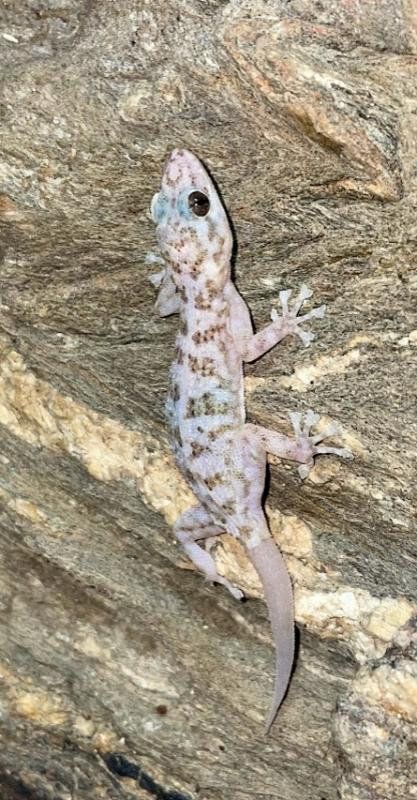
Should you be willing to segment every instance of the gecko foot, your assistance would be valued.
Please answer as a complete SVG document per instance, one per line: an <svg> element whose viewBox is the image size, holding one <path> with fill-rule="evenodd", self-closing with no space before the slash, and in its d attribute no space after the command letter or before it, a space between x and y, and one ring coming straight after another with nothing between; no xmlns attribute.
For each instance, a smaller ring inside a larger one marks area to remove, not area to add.
<svg viewBox="0 0 417 800"><path fill-rule="evenodd" d="M220 576L213 582L215 583L219 583L225 587L235 599L240 600L246 599L244 593L237 587L225 579Z"/></svg>
<svg viewBox="0 0 417 800"><path fill-rule="evenodd" d="M210 552L210 545L208 550L202 547L197 543L196 539L206 539L213 540L209 531L207 536L203 531L191 531L178 528L175 532L176 539L180 542L189 558L203 575L207 581L223 585L235 599L241 600L244 596L241 590L218 573L215 562Z"/></svg>
<svg viewBox="0 0 417 800"><path fill-rule="evenodd" d="M289 333L293 333L299 336L303 343L307 347L315 337L313 333L302 329L300 325L310 319L315 318L323 318L325 313L326 307L325 305L313 309L304 315L298 316L300 310L305 300L312 296L312 290L304 283L300 289L298 294L291 309L289 309L288 304L292 291L286 290L280 292L279 297L282 309L282 314L281 318L276 310L272 308L271 315L273 322L280 320L284 323Z"/></svg>
<svg viewBox="0 0 417 800"><path fill-rule="evenodd" d="M306 451L306 462L300 465L298 469L301 478L306 478L314 464L314 456L322 454L333 454L343 458L353 458L352 452L347 448L338 448L319 444L326 439L332 436L341 434L342 430L340 424L334 423L322 432L314 435L309 434L311 429L321 418L311 410L307 410L303 425L301 412L293 412L289 415L296 438L302 449Z"/></svg>

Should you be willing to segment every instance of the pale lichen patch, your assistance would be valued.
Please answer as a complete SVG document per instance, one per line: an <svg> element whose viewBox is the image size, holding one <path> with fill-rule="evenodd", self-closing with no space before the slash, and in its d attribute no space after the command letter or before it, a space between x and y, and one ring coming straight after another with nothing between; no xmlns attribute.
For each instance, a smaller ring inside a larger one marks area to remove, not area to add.
<svg viewBox="0 0 417 800"><path fill-rule="evenodd" d="M387 644L416 611L415 607L403 598L376 598L367 591L355 588L339 586L333 590L324 591L319 589L312 590L301 587L295 589L296 611L297 619L322 636L348 641L358 661L362 663L367 659L380 656L385 652Z"/></svg>
<svg viewBox="0 0 417 800"><path fill-rule="evenodd" d="M104 728L100 728L94 735L92 741L93 747L100 753L106 754L115 750L120 749L121 741L114 731Z"/></svg>
<svg viewBox="0 0 417 800"><path fill-rule="evenodd" d="M294 515L284 515L276 509L272 509L268 508L268 516L272 533L277 540L281 549L286 553L293 555L300 559L310 559L313 555L313 540L311 530L307 524Z"/></svg>
<svg viewBox="0 0 417 800"><path fill-rule="evenodd" d="M38 722L44 726L60 726L64 724L68 717L68 711L64 708L62 703L59 699L40 690L34 691L26 691L16 697L14 704L16 712L20 715L34 721Z"/></svg>
<svg viewBox="0 0 417 800"><path fill-rule="evenodd" d="M86 738L90 738L93 736L95 729L95 725L93 721L81 715L77 715L74 720L73 727L75 734Z"/></svg>
<svg viewBox="0 0 417 800"><path fill-rule="evenodd" d="M409 334L399 339L398 344L403 347L409 346L412 347L416 347L417 345L417 328L416 330L412 330Z"/></svg>
<svg viewBox="0 0 417 800"><path fill-rule="evenodd" d="M89 658L105 662L111 659L111 649L103 646L92 633L87 633L87 634L78 638L74 644L74 649Z"/></svg>
<svg viewBox="0 0 417 800"><path fill-rule="evenodd" d="M361 669L352 685L353 690L369 702L383 708L390 714L400 715L409 721L415 723L417 722L417 664L405 659L398 659L394 668L388 664L382 664L371 671L366 668Z"/></svg>
<svg viewBox="0 0 417 800"><path fill-rule="evenodd" d="M22 498L14 498L11 504L17 513L25 517L34 523L43 523L48 520L46 515L33 501Z"/></svg>
<svg viewBox="0 0 417 800"><path fill-rule="evenodd" d="M390 598L382 598L377 607L371 614L365 625L366 630L373 636L385 642L391 642L398 629L404 625L413 613L413 606L404 598L398 598L395 602Z"/></svg>

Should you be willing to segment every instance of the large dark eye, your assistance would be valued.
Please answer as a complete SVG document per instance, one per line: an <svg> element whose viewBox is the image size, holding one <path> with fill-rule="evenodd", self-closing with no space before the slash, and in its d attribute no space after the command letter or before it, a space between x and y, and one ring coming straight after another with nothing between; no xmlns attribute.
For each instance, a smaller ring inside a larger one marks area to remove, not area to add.
<svg viewBox="0 0 417 800"><path fill-rule="evenodd" d="M201 192L197 191L193 191L188 197L188 205L194 215L201 217L206 216L210 208L210 202L207 196Z"/></svg>

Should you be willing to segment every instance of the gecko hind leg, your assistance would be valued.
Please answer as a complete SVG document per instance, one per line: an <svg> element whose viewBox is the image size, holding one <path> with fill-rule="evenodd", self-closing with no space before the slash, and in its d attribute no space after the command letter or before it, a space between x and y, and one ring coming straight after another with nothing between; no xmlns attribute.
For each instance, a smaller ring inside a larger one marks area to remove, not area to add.
<svg viewBox="0 0 417 800"><path fill-rule="evenodd" d="M251 436L261 442L267 452L282 458L287 458L300 463L298 470L301 478L307 477L313 465L315 456L325 454L332 454L344 458L350 458L354 457L349 449L324 445L320 444L326 439L336 434L340 435L342 431L341 427L335 423L321 433L312 435L310 430L319 420L319 416L310 410L305 414L304 421L302 413L292 411L289 416L295 436L289 437L266 428L248 423L246 426Z"/></svg>
<svg viewBox="0 0 417 800"><path fill-rule="evenodd" d="M225 578L218 574L215 562L211 554L197 543L200 540L213 538L225 532L223 528L213 523L208 513L199 505L182 514L174 525L174 535L192 562L208 581L222 584L237 599L242 599L245 595Z"/></svg>

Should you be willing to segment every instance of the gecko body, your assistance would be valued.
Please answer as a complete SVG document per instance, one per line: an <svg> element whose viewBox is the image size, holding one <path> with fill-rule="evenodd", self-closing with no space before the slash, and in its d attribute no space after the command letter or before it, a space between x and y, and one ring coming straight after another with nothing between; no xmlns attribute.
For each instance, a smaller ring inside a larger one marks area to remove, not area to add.
<svg viewBox="0 0 417 800"><path fill-rule="evenodd" d="M238 599L243 593L217 572L215 561L203 542L225 532L242 541L261 579L268 606L277 658L274 697L266 724L268 730L285 695L291 672L294 654L294 616L292 586L282 556L271 536L262 506L267 453L299 462L302 478L309 472L315 455L326 452L349 457L350 451L319 444L335 432L335 428L312 437L309 429L318 418L310 411L303 420L299 413L290 414L295 436L288 437L258 425L246 422L243 383L243 363L255 360L289 334L297 334L307 346L314 336L300 325L324 314L324 306L299 316L302 304L312 293L304 285L290 310L288 306L290 291L280 292L282 315L272 312L272 324L254 334L248 307L231 280L232 235L227 215L212 181L200 161L187 150L175 149L168 160L159 191L152 200L151 213L156 226L158 243L164 260L164 269L151 280L160 288L155 307L160 316L180 314L180 324L171 371L167 411L176 461L196 497L196 504L176 521L173 532L190 558L207 579L222 584Z"/></svg>

